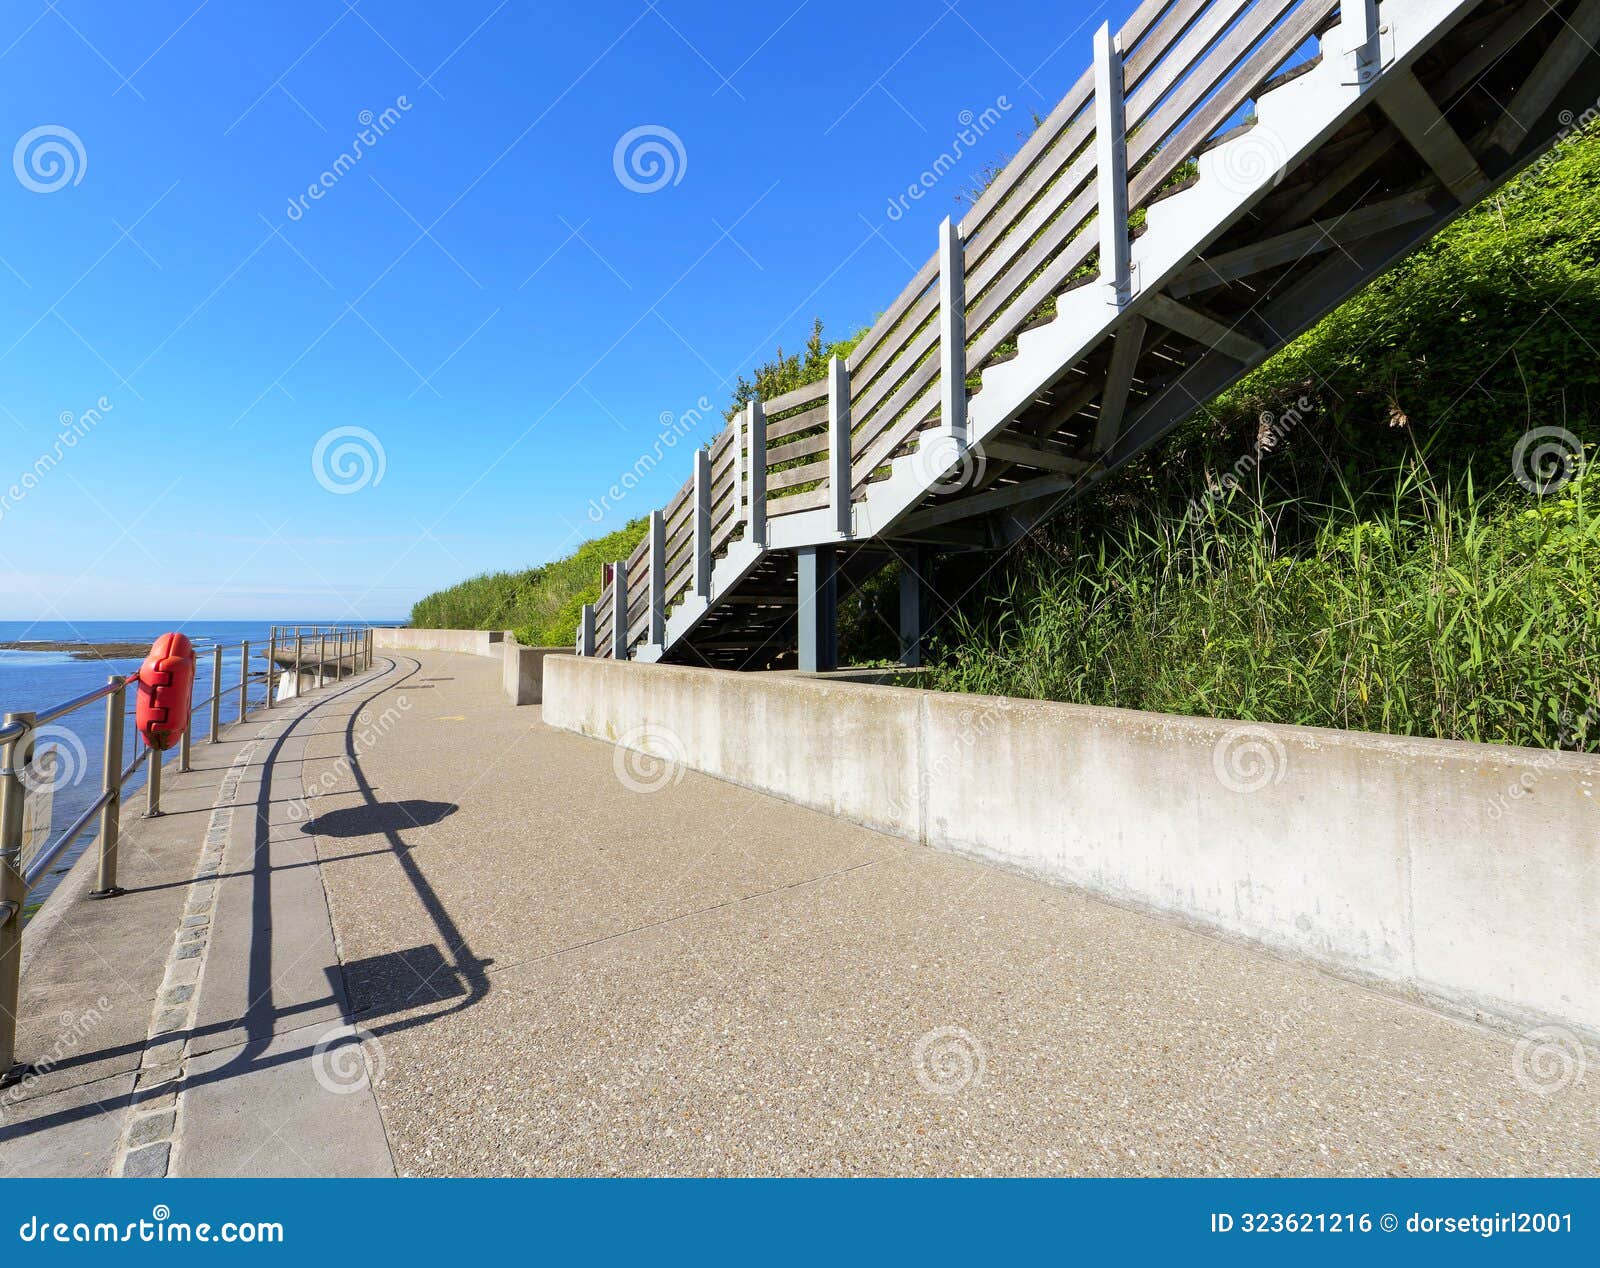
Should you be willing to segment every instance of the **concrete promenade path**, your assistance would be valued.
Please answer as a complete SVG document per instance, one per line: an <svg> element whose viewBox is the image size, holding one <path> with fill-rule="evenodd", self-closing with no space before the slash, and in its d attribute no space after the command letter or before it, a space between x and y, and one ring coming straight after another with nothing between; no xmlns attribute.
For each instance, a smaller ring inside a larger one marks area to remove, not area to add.
<svg viewBox="0 0 1600 1268"><path fill-rule="evenodd" d="M51 1068L0 1097L0 1175L1262 1174L1447 1175L1593 1173L1600 1154L1600 1067L1552 1072L1537 1039L1478 1027L1183 925L891 837L541 725L538 710L504 703L498 662L459 654L386 652L370 673L261 713L196 751L194 771L168 777L161 819L126 814L122 898L88 901L89 863L77 868L27 931L20 1054Z"/></svg>

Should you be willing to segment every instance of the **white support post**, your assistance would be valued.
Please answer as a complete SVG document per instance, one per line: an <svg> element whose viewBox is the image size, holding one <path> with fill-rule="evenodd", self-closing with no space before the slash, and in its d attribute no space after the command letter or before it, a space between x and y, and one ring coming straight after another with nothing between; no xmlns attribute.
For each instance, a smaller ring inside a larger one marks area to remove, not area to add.
<svg viewBox="0 0 1600 1268"><path fill-rule="evenodd" d="M693 497L694 501L693 525L694 575L694 592L700 597L710 599L712 562L711 549L711 508L712 488L710 456L706 448L698 448L695 457Z"/></svg>
<svg viewBox="0 0 1600 1268"><path fill-rule="evenodd" d="M963 244L958 226L947 216L940 226L939 251L939 299L941 358L941 432L955 442L958 452L964 451L967 441L966 344L964 266Z"/></svg>
<svg viewBox="0 0 1600 1268"><path fill-rule="evenodd" d="M580 656L591 657L595 656L595 636L596 614L594 604L585 604L582 609L578 638L578 652Z"/></svg>
<svg viewBox="0 0 1600 1268"><path fill-rule="evenodd" d="M617 560L613 566L613 602L612 651L614 660L621 661L628 659L629 637L627 560Z"/></svg>
<svg viewBox="0 0 1600 1268"><path fill-rule="evenodd" d="M836 356L831 359L829 367L829 456L830 501L833 512L835 529L844 537L850 536L853 528L852 511L852 436L850 402L850 382L847 364L843 358Z"/></svg>
<svg viewBox="0 0 1600 1268"><path fill-rule="evenodd" d="M767 425L763 405L758 397L748 403L746 413L749 452L747 462L748 539L752 544L764 548L767 543L767 458L766 453Z"/></svg>
<svg viewBox="0 0 1600 1268"><path fill-rule="evenodd" d="M1348 62L1348 77L1344 82L1363 85L1376 79L1382 68L1382 63L1377 0L1341 0L1340 15Z"/></svg>
<svg viewBox="0 0 1600 1268"><path fill-rule="evenodd" d="M733 425L737 432L733 444L733 480L734 518L736 523L745 521L746 517L748 470L745 449L750 431L748 407L740 411Z"/></svg>
<svg viewBox="0 0 1600 1268"><path fill-rule="evenodd" d="M1108 22L1097 31L1094 42L1094 70L1100 272L1101 281L1108 289L1108 302L1120 307L1130 302L1132 291L1128 221L1128 186L1123 64L1120 38L1113 38Z"/></svg>
<svg viewBox="0 0 1600 1268"><path fill-rule="evenodd" d="M664 515L659 509L651 513L649 531L649 591L648 596L649 610L647 643L657 647L663 646L665 639L665 583L666 545Z"/></svg>

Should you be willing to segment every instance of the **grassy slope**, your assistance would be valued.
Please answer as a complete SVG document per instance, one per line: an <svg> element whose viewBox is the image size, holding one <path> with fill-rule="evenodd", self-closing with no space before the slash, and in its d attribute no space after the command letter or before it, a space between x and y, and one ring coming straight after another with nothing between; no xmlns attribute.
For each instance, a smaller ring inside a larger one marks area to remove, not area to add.
<svg viewBox="0 0 1600 1268"><path fill-rule="evenodd" d="M1079 512L986 575L947 578L966 597L944 634L938 676L942 686L1148 709L1539 745L1600 746L1594 711L1600 696L1600 523L1593 475L1537 498L1512 478L1517 443L1532 427L1564 427L1587 443L1600 438L1600 137L1586 135L1367 288L1179 431L1175 438L1104 486ZM1311 407L1273 446L1258 449L1262 434L1303 396Z"/></svg>
<svg viewBox="0 0 1600 1268"><path fill-rule="evenodd" d="M573 555L521 572L484 574L423 598L412 608L411 625L426 628L513 629L521 642L530 645L568 645L573 641L582 606L599 598L601 565L628 556L646 532L647 520L638 519L612 534L584 543Z"/></svg>

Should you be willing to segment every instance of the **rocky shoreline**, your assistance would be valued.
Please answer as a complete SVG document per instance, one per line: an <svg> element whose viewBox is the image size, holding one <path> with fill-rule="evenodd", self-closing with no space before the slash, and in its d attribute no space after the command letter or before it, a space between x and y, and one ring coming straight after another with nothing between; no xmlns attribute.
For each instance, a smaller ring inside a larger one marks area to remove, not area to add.
<svg viewBox="0 0 1600 1268"><path fill-rule="evenodd" d="M69 653L77 660L141 659L150 651L149 644L120 642L96 643L39 640L41 641L14 641L0 642L0 651L63 652Z"/></svg>

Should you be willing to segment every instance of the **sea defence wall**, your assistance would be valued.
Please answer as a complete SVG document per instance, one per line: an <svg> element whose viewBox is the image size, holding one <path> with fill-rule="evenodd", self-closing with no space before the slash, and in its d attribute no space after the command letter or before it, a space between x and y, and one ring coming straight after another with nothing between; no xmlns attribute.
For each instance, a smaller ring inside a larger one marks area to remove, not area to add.
<svg viewBox="0 0 1600 1268"><path fill-rule="evenodd" d="M572 647L532 647L521 645L510 631L419 629L405 628L381 628L374 631L375 649L441 651L502 659L502 684L508 700L515 705L540 704L545 659L550 656L572 655Z"/></svg>
<svg viewBox="0 0 1600 1268"><path fill-rule="evenodd" d="M502 631L401 628L378 628L374 629L375 649L444 651L484 656L500 656L502 650L501 645L510 635Z"/></svg>
<svg viewBox="0 0 1600 1268"><path fill-rule="evenodd" d="M921 843L965 853L1180 917L1388 985L1462 1013L1519 1025L1559 1022L1600 1038L1600 939L1592 935L1600 898L1600 758L1525 749L1159 715L1121 710L833 682L789 674L750 674L563 656L545 666L543 716L547 724L611 742Z"/></svg>

